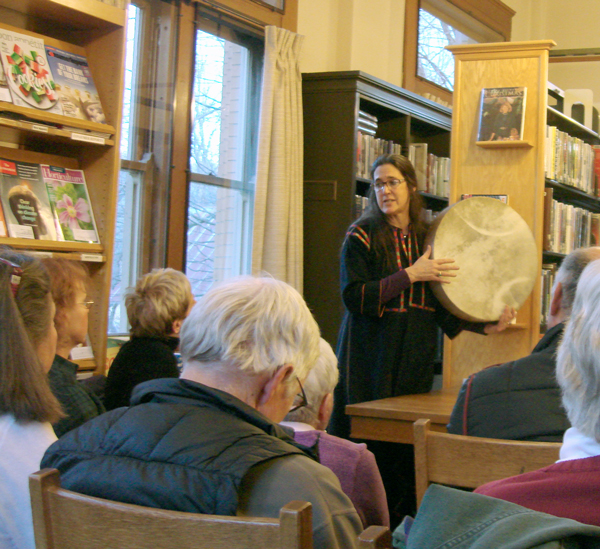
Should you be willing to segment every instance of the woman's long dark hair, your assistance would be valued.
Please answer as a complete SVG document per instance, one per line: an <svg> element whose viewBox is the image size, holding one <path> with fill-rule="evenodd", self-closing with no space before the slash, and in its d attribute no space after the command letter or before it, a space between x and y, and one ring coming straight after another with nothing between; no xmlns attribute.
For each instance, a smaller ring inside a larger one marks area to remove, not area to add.
<svg viewBox="0 0 600 549"><path fill-rule="evenodd" d="M371 184L367 196L369 200L368 205L360 217L352 224L368 225L371 233L371 243L373 251L378 257L382 257L387 268L392 272L397 268L394 243L393 230L386 217L379 207L377 202L375 188ZM387 154L379 157L375 160L371 168L371 179L374 180L374 173L377 168L386 164L390 164L398 169L406 181L409 192L409 218L412 231L418 235L427 232L427 226L423 217L423 200L417 192L417 180L414 167L408 159L402 156L393 154Z"/></svg>

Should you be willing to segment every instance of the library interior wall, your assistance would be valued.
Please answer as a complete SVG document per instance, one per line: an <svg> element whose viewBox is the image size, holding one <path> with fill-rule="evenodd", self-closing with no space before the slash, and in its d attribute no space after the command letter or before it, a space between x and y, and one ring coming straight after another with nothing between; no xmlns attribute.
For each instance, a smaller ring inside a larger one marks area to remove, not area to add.
<svg viewBox="0 0 600 549"><path fill-rule="evenodd" d="M405 4L404 0L298 0L298 19L297 32L305 36L301 61L301 71L306 72L316 72L360 70L398 86L402 86L402 57L404 34L404 18Z"/></svg>
<svg viewBox="0 0 600 549"><path fill-rule="evenodd" d="M402 86L402 64L405 0L298 0L298 19L297 32L305 36L301 66L302 72L360 70L398 86ZM562 0L502 0L516 12L512 24L512 41L551 39L557 43L556 49L600 48L596 26L584 22L600 20L600 2L596 0L569 0L567 8ZM550 64L549 80L562 89L581 88L592 89L594 94L594 104L600 111L600 61L571 63Z"/></svg>

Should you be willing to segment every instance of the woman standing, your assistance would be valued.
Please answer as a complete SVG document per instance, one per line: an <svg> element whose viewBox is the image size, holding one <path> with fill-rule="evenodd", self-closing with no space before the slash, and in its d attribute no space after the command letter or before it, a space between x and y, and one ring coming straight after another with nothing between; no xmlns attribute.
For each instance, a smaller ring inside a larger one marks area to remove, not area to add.
<svg viewBox="0 0 600 549"><path fill-rule="evenodd" d="M39 470L44 451L57 439L50 424L62 416L59 403L51 392L46 375L50 368L55 354L57 336L53 321L55 308L50 291L50 279L40 260L24 255L3 251L0 254L0 548L35 549L28 484L28 475Z"/></svg>
<svg viewBox="0 0 600 549"><path fill-rule="evenodd" d="M363 215L349 227L342 249L341 268L341 290L346 312L339 335L337 353L340 371L340 380L335 393L335 408L330 429L337 436L349 437L349 421L344 412L345 405L400 395L430 392L433 383L437 325L452 339L463 329L489 334L503 330L515 314L507 308L497 324L476 324L462 321L445 310L432 293L427 282L450 283L458 268L452 259L430 259L431 249L424 245L427 227L422 218L422 200L418 194L415 170L407 159L398 155L383 155L374 162L371 172L372 182L369 192L369 204Z"/></svg>

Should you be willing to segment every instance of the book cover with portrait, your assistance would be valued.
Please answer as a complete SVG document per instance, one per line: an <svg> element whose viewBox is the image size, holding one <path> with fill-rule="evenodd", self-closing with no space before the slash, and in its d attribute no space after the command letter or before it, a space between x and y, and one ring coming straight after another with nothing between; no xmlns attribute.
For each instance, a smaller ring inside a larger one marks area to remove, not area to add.
<svg viewBox="0 0 600 549"><path fill-rule="evenodd" d="M47 192L55 217L59 224L61 233L65 241L73 241L93 243L99 243L96 225L83 171L76 169L70 169L43 164L41 168L42 176L47 188Z"/></svg>
<svg viewBox="0 0 600 549"><path fill-rule="evenodd" d="M526 102L526 87L498 87L496 88L483 88L481 93L478 135L477 141L507 141L523 139L523 126Z"/></svg>
<svg viewBox="0 0 600 549"><path fill-rule="evenodd" d="M0 159L0 196L8 231L9 237L46 240L57 240L57 235L51 207L45 185L41 175L41 169L39 165L25 162L18 162L6 159Z"/></svg>

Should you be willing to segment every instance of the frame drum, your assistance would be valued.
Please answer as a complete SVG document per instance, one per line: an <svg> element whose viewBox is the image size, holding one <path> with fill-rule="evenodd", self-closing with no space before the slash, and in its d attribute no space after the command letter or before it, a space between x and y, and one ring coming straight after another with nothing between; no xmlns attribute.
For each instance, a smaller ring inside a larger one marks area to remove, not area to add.
<svg viewBox="0 0 600 549"><path fill-rule="evenodd" d="M533 235L528 225L516 211L498 199L487 197L474 197L458 202L442 211L435 219L429 230L426 241L432 248L431 259L451 258L455 260L455 265L460 267L450 284L430 282L432 290L443 306L454 315L462 319L475 322L493 322L498 320L506 305L518 310L532 291L538 271L538 253Z"/></svg>

